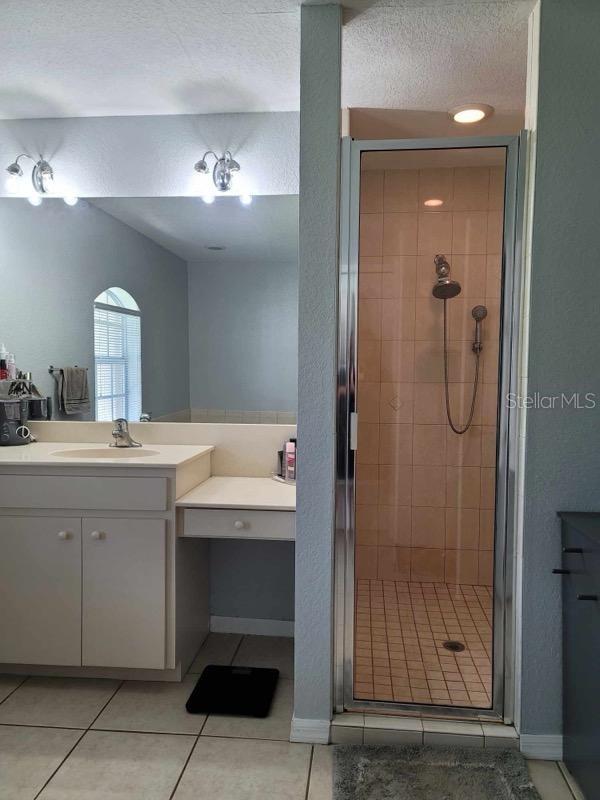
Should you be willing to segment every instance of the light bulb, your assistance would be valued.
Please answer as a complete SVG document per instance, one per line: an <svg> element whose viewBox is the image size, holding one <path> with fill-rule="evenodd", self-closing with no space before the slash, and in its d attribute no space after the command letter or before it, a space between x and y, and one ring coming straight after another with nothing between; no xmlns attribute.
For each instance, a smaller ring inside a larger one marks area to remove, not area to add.
<svg viewBox="0 0 600 800"><path fill-rule="evenodd" d="M209 205L215 202L215 195L204 195L203 194L202 199L204 203Z"/></svg>
<svg viewBox="0 0 600 800"><path fill-rule="evenodd" d="M438 198L431 198L424 201L424 206L429 207L439 207L443 205L443 200Z"/></svg>
<svg viewBox="0 0 600 800"><path fill-rule="evenodd" d="M5 185L7 192L13 194L18 192L20 184L19 177L18 175L9 175L5 181Z"/></svg>
<svg viewBox="0 0 600 800"><path fill-rule="evenodd" d="M480 109L465 109L465 110L458 112L454 115L454 120L459 123L467 124L477 122L481 120L485 117L485 113Z"/></svg>
<svg viewBox="0 0 600 800"><path fill-rule="evenodd" d="M42 203L43 199L40 195L34 194L36 195L31 195L27 198L29 203L33 206L40 206Z"/></svg>
<svg viewBox="0 0 600 800"><path fill-rule="evenodd" d="M248 194L245 194L240 196L240 201L243 205L247 206L251 204L252 202L252 195Z"/></svg>
<svg viewBox="0 0 600 800"><path fill-rule="evenodd" d="M71 195L73 196L67 196L63 197L63 201L69 206L75 206L78 202L79 198L76 196Z"/></svg>
<svg viewBox="0 0 600 800"><path fill-rule="evenodd" d="M487 117L491 116L494 112L494 108L490 105L478 103L473 103L454 108L448 112L451 118L456 122L462 124L472 124L480 121Z"/></svg>

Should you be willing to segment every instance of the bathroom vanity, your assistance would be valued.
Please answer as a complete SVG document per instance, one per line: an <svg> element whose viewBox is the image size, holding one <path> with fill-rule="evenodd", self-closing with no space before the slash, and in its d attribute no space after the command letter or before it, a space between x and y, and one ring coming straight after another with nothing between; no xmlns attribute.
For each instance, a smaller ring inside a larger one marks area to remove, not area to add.
<svg viewBox="0 0 600 800"><path fill-rule="evenodd" d="M212 538L294 540L295 488L263 476L211 476L214 445L170 444L145 444L140 448L110 448L101 442L40 442L20 448L0 448L0 671L32 674L101 676L180 680L209 630L209 587L208 540ZM154 424L143 429L150 434Z"/></svg>
<svg viewBox="0 0 600 800"><path fill-rule="evenodd" d="M189 657L208 628L207 610L202 608L203 557L199 551L182 554L186 543L178 541L175 534L175 502L178 497L210 475L211 446L154 445L150 448L120 450L96 444L40 442L26 447L0 449L0 581L3 612L0 616L0 664L49 665L103 669L177 670L177 664Z"/></svg>

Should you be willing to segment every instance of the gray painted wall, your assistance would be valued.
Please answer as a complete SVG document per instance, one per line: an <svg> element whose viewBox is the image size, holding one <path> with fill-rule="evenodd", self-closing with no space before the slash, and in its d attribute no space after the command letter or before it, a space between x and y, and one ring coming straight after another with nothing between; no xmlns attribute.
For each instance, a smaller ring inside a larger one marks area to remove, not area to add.
<svg viewBox="0 0 600 800"><path fill-rule="evenodd" d="M295 719L329 720L332 709L332 642L335 419L338 261L337 256L340 133L341 33L342 11L338 5L307 6L301 6L301 75L299 243L299 326L298 423L299 451L297 499L296 556L296 585L302 589L296 592Z"/></svg>
<svg viewBox="0 0 600 800"><path fill-rule="evenodd" d="M598 282L598 254L600 250L600 177L597 132L600 122L599 90L600 56L597 39L600 28L600 4L595 0L566 3L562 0L542 0L541 11L539 93L530 322L529 391L552 395L595 392L600 402L600 324ZM556 511L600 509L600 405L594 410L528 410L525 473L525 509L523 550L522 731L531 734L558 734L561 729L561 580L550 571L561 564L560 531Z"/></svg>
<svg viewBox="0 0 600 800"><path fill-rule="evenodd" d="M256 619L294 620L294 544L289 542L228 541L215 540L210 542L210 612L214 615Z"/></svg>
<svg viewBox="0 0 600 800"><path fill-rule="evenodd" d="M60 200L47 200L38 208L21 199L1 199L0 204L0 284L2 295L2 312L0 316L0 339L15 356L19 368L31 371L40 390L51 395L55 393L56 382L48 373L49 364L87 366L92 397L94 376L93 317L93 300L101 291L111 286L121 286L133 295L142 311L142 366L143 408L157 415L189 407L187 304L187 274L185 262L92 205L83 202L69 208Z"/></svg>
<svg viewBox="0 0 600 800"><path fill-rule="evenodd" d="M189 264L190 390L192 408L203 408L258 411L263 410L295 411L297 406L298 282L298 263L266 263Z"/></svg>

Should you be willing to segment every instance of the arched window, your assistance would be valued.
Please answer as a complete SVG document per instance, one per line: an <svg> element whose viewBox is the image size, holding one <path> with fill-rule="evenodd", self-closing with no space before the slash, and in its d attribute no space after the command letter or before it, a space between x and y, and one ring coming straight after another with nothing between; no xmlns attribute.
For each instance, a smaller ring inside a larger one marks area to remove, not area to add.
<svg viewBox="0 0 600 800"><path fill-rule="evenodd" d="M139 420L142 404L141 371L141 316L139 307L133 297L126 291L118 287L110 287L98 295L94 302L95 399L95 420L100 421L111 421L120 417L135 421Z"/></svg>

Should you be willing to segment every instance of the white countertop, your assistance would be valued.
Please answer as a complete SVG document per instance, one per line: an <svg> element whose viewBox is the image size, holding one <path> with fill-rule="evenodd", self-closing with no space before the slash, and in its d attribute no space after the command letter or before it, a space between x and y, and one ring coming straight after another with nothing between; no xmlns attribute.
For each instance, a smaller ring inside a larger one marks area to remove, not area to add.
<svg viewBox="0 0 600 800"><path fill-rule="evenodd" d="M289 511L296 511L296 488L294 484L287 484L269 477L235 477L213 476L178 499L176 505L180 507L195 508L236 508L262 510Z"/></svg>
<svg viewBox="0 0 600 800"><path fill-rule="evenodd" d="M132 467L178 467L208 454L214 450L213 446L186 445L144 444L142 448L109 448L108 444L73 442L35 442L27 445L0 447L0 466L72 466L100 467L104 466L112 468L123 466ZM81 457L70 453L75 451L84 451ZM102 455L95 455L93 451L101 451ZM68 451L61 456L60 451Z"/></svg>

